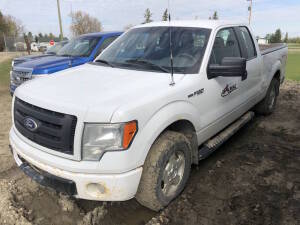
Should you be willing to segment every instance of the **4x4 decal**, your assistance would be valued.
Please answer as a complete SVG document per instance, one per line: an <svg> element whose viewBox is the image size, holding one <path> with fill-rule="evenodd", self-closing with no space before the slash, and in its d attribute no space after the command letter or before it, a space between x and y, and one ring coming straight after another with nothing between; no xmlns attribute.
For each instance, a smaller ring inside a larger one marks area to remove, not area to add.
<svg viewBox="0 0 300 225"><path fill-rule="evenodd" d="M233 91L237 90L237 85L235 84L231 85L227 84L225 88L222 90L221 95L223 97L225 97L232 93Z"/></svg>

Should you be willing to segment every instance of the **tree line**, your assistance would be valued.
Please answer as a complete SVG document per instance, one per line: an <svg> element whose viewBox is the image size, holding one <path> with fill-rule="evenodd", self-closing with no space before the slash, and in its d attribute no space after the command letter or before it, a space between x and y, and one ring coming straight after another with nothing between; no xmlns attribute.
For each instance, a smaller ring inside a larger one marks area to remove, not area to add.
<svg viewBox="0 0 300 225"><path fill-rule="evenodd" d="M54 33L44 34L40 33L34 36L31 32L25 33L24 31L24 27L20 21L13 17L9 15L3 15L0 10L0 51L3 51L4 47L4 35L18 37L22 36L26 42L27 40L29 43L36 42L48 42L53 39L56 42L60 41L60 37L53 34ZM103 29L102 23L96 18L82 11L77 11L69 14L71 21L70 30L74 37L87 33L97 32L101 32ZM275 33L267 34L265 38L271 43L277 43L281 42L292 43L300 43L300 38L289 38L287 32L283 39L283 34L280 29L276 29ZM153 14L148 7L144 13L144 20L142 24L153 22ZM168 9L165 9L160 20L165 21L169 21L169 14ZM218 20L219 16L217 11L214 11L212 15L208 18L211 20ZM124 27L124 31L130 29L133 25L129 24ZM195 17L196 20L199 17Z"/></svg>
<svg viewBox="0 0 300 225"><path fill-rule="evenodd" d="M5 47L5 36L11 36L16 38L20 36L23 32L24 31L24 27L21 22L21 21L10 15L3 15L1 11L0 12L0 51L3 51Z"/></svg>
<svg viewBox="0 0 300 225"><path fill-rule="evenodd" d="M300 43L300 37L291 38L290 39L287 31L284 36L283 31L282 33L281 29L277 29L274 33L268 34L266 35L265 40L266 38L269 42L270 43Z"/></svg>

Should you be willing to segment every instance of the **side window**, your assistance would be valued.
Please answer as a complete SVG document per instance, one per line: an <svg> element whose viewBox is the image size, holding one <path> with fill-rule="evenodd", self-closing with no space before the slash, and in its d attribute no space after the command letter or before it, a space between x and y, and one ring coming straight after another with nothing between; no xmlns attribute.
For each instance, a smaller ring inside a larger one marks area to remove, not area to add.
<svg viewBox="0 0 300 225"><path fill-rule="evenodd" d="M241 37L247 52L247 59L249 59L253 58L257 56L255 47L254 42L250 34L249 30L245 27L241 27L239 28L241 36Z"/></svg>
<svg viewBox="0 0 300 225"><path fill-rule="evenodd" d="M102 43L102 44L98 50L95 56L96 57L111 44L118 36L113 36L115 37L110 37L105 39Z"/></svg>
<svg viewBox="0 0 300 225"><path fill-rule="evenodd" d="M239 44L233 28L226 28L221 30L217 33L210 59L210 64L222 64L222 61L224 57L241 57L241 54Z"/></svg>

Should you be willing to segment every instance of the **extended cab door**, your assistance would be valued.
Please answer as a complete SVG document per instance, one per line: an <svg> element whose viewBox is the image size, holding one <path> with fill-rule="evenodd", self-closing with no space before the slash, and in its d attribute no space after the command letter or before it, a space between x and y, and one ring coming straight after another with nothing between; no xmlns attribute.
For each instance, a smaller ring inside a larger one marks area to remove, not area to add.
<svg viewBox="0 0 300 225"><path fill-rule="evenodd" d="M247 59L247 71L248 75L247 78L247 82L244 82L244 92L243 94L246 99L252 99L256 97L260 92L260 90L262 79L261 77L262 73L262 61L260 57L258 56L255 43L253 37L250 32L248 28L244 26L239 26L241 27L235 27L235 30L241 47L242 57Z"/></svg>

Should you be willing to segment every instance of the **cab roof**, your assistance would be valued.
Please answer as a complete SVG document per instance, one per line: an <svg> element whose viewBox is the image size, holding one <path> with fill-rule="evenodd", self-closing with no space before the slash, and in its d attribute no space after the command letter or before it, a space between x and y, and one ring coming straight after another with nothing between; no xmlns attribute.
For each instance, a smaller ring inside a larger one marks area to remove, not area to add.
<svg viewBox="0 0 300 225"><path fill-rule="evenodd" d="M163 26L182 27L198 27L202 28L215 29L219 27L226 26L247 26L247 24L245 23L241 23L232 21L220 20L174 20L170 22L168 21L153 22L141 25L136 26L135 28L146 27L156 27Z"/></svg>
<svg viewBox="0 0 300 225"><path fill-rule="evenodd" d="M115 36L120 35L124 32L118 31L109 31L105 32L101 32L91 33L80 35L80 37L104 37Z"/></svg>

